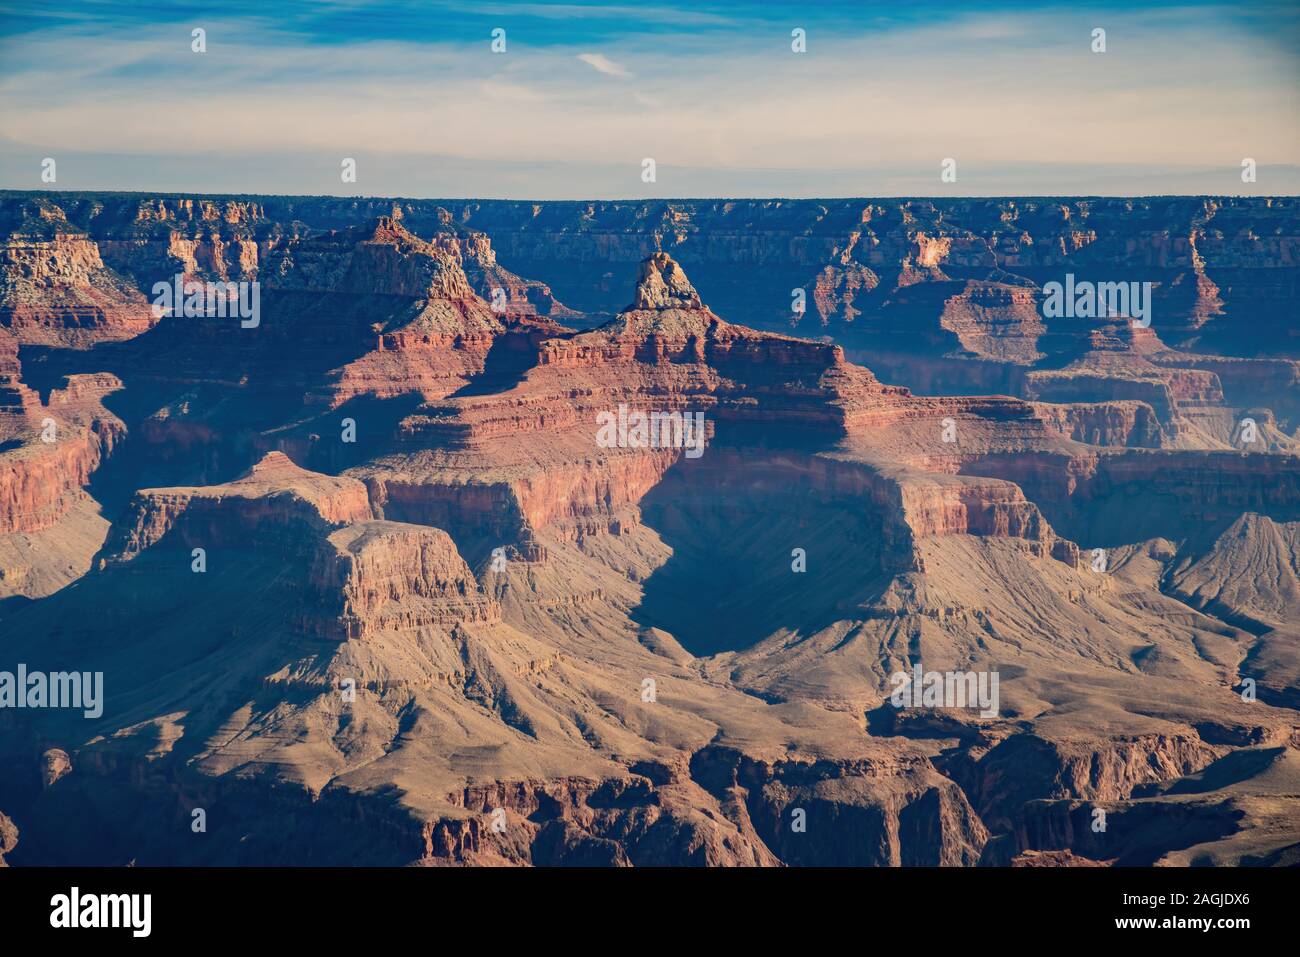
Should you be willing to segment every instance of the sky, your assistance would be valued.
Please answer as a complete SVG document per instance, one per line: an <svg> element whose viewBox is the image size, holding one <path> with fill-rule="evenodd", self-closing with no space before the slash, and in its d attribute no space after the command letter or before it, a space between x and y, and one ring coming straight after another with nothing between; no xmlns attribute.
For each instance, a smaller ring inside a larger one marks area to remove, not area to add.
<svg viewBox="0 0 1300 957"><path fill-rule="evenodd" d="M1300 194L1300 5L1291 2L1042 4L970 2L681 3L664 0L559 3L453 0L388 3L342 0L213 4L69 2L43 4L0 2L0 188L532 199L1218 194ZM1255 183L1242 182L1242 162L1255 162ZM55 183L41 181L45 159L54 159ZM355 160L355 182L343 180L344 159ZM204 30L205 52L193 51L195 29ZM504 52L493 52L493 31L504 31ZM805 34L805 52L792 50L795 29ZM1105 30L1105 52L1093 52L1097 29ZM645 181L645 160L654 160L654 181Z"/></svg>

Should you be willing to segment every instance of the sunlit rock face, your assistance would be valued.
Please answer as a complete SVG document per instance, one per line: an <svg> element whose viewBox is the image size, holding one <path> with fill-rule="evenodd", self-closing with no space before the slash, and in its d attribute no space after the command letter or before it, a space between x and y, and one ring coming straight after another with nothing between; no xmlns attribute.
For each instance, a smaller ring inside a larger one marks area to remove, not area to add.
<svg viewBox="0 0 1300 957"><path fill-rule="evenodd" d="M1283 862L1300 837L1296 709L1300 704L1300 357L1295 344L1297 217L1294 199L1015 199L527 203L0 193L0 683L17 668L103 674L103 713L43 706L1 724L0 863L709 865L1024 866ZM257 318L154 309L155 284L257 282ZM1044 303L1066 276L1075 283L1152 284L1143 314L1059 314ZM225 808L201 842L179 840L156 822L186 819L197 794ZM1099 833L1079 814L1103 805L1113 826Z"/></svg>

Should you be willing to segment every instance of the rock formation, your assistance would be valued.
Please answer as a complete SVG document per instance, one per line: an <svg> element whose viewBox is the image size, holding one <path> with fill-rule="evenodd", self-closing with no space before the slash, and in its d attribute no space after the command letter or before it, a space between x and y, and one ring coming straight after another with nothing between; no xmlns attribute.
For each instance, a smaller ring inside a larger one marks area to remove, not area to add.
<svg viewBox="0 0 1300 957"><path fill-rule="evenodd" d="M8 866L4 856L9 853L17 846L19 834L17 828L9 817L0 811L0 867Z"/></svg>
<svg viewBox="0 0 1300 957"><path fill-rule="evenodd" d="M10 864L444 864L1097 866L1163 863L1285 863L1294 857L1300 693L1298 363L1279 325L1295 314L1295 207L1291 199L1010 200L540 204L0 194L7 264L0 291L0 599L0 668L103 673L103 715L52 707L0 723L1 782L0 846ZM1157 282L1150 329L1115 314L1064 320L1043 313L1043 286L1070 271L1095 279ZM171 277L259 283L260 321L151 313L147 293ZM898 706L896 677L914 671L999 677L997 707ZM210 810L204 842L190 841L189 810ZM1088 826L1098 808L1113 822L1102 834Z"/></svg>

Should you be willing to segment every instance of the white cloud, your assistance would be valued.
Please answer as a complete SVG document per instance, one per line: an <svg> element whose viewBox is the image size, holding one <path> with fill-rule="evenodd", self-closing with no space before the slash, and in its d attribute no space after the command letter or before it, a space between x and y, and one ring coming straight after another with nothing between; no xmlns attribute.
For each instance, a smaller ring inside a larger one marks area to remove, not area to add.
<svg viewBox="0 0 1300 957"><path fill-rule="evenodd" d="M595 53L582 53L577 55L577 59L591 66L599 72L607 75L626 78L633 75L623 67L601 54Z"/></svg>
<svg viewBox="0 0 1300 957"><path fill-rule="evenodd" d="M130 170L111 165L107 187L148 189L168 162L211 163L247 192L269 187L270 156L311 155L337 182L338 157L362 158L360 190L373 194L441 195L594 196L606 174L612 196L641 190L640 158L655 156L662 188L676 193L746 189L734 175L747 170L781 170L788 178L747 188L793 195L937 191L940 158L959 159L958 193L979 192L992 177L1010 178L1012 192L1082 193L1084 182L1061 165L1127 164L1153 178L1190 166L1228 170L1227 191L1241 156L1279 165L1300 163L1300 107L1295 56L1210 24L1162 13L1152 22L1111 18L1111 53L1089 52L1090 20L1053 15L915 26L874 34L819 37L815 54L793 55L785 32L738 31L724 49L712 38L684 38L672 45L613 41L590 53L590 40L562 47L520 45L507 56L484 55L485 45L396 41L344 43L328 49L236 22L209 28L210 53L191 54L186 30L158 28L99 35L53 28L0 44L0 170L8 154L24 173L0 185L31 186L32 158L79 153L136 157ZM382 164L410 160L411 178L379 177ZM636 77L636 83L599 82L572 65L575 58L607 77ZM1216 65L1213 73L1187 69L1192 58Z"/></svg>

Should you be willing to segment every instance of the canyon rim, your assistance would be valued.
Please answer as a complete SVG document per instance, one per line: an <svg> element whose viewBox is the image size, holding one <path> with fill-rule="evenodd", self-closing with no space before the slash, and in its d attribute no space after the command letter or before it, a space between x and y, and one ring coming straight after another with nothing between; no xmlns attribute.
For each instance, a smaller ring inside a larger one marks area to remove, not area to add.
<svg viewBox="0 0 1300 957"><path fill-rule="evenodd" d="M55 707L4 710L0 737L7 768L0 804L18 832L10 863L275 864L1019 865L1054 859L1103 864L1288 863L1300 838L1292 780L1296 765L1300 361L1292 355L1300 219L1294 199L764 201L554 204L4 192L0 201L6 236L0 322L5 352L0 555L5 658L33 673L102 674L102 715ZM1126 276L1138 261L1154 288L1149 326L1125 315L1046 315L1048 276ZM201 295L213 284L259 283L261 322L201 309L157 310L146 291L172 275ZM789 311L790 288L808 290L806 311Z"/></svg>
<svg viewBox="0 0 1300 957"><path fill-rule="evenodd" d="M1300 842L1300 11L1287 1L1056 4L711 0L277 3L0 3L0 928L65 937L345 945L486 926L493 944L659 939L669 904L739 935L799 920L820 934L973 933L982 944L1184 930L1221 937L1288 928Z"/></svg>

